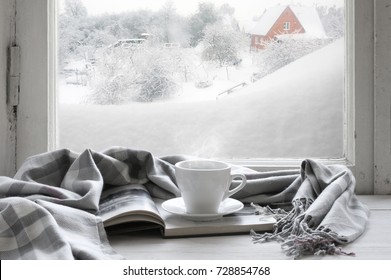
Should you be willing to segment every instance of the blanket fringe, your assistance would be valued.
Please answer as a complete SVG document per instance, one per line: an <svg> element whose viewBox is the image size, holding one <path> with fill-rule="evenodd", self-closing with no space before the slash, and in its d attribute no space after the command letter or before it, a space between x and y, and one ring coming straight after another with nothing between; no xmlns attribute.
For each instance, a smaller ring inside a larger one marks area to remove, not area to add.
<svg viewBox="0 0 391 280"><path fill-rule="evenodd" d="M250 234L254 243L262 243L274 240L283 244L280 246L287 255L297 259L304 255L340 255L355 256L355 254L343 251L342 248L336 245L336 241L338 238L337 234L325 228L319 229L313 229L309 227L307 222L305 219L305 212L313 202L308 199L301 199L293 202L293 208L291 211L287 212L281 209L273 209L268 206L263 207L256 204L250 204L256 209L256 213L268 216L272 216L277 220L272 233L267 232L260 234L251 229Z"/></svg>

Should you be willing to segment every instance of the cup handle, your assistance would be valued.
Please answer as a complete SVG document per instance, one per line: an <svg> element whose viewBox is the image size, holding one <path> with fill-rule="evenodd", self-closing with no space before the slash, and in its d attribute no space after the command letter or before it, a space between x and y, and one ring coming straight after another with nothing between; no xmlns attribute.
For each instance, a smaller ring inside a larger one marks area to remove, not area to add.
<svg viewBox="0 0 391 280"><path fill-rule="evenodd" d="M242 180L242 182L235 188L231 190L228 190L225 194L223 198L223 200L224 200L229 197L236 193L240 190L245 186L247 181L246 177L242 174L232 174L231 177L231 182L232 182L234 178L241 178Z"/></svg>

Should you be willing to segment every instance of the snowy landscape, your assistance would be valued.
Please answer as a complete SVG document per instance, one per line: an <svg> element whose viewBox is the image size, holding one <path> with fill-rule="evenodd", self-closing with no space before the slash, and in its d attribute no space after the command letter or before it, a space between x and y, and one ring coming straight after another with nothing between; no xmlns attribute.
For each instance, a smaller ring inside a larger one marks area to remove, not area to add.
<svg viewBox="0 0 391 280"><path fill-rule="evenodd" d="M159 155L172 154L188 154L211 157L225 157L229 155L236 158L269 157L313 157L338 156L342 154L342 118L343 66L342 39L283 68L268 76L246 87L220 99L202 100L195 102L189 102L182 96L184 102L173 102L137 103L118 105L59 104L61 146L80 151L88 147L99 150L115 145L144 149ZM80 92L80 86L67 86L76 89L75 93ZM189 98L195 98L197 92L189 93Z"/></svg>
<svg viewBox="0 0 391 280"><path fill-rule="evenodd" d="M129 50L120 49L116 54L119 60L113 60L112 52L107 56L104 70L98 74L99 62L93 66L94 79L87 75L82 62L77 72L62 72L59 77L58 113L59 117L59 145L79 152L87 148L103 150L113 146L123 146L150 151L156 155L185 154L210 158L241 159L252 158L294 158L313 157L322 158L339 157L343 155L343 103L344 81L344 39L329 40L322 45L304 45L312 49L277 70L259 76L261 61L265 59L265 52L250 51L248 39L244 38L245 46L236 53L237 63L220 63L205 60L201 43L196 47L178 45L168 51L162 50L155 62L170 53L165 61L180 61L181 70L174 73L171 81L164 71L160 77L171 84L162 84L171 90L168 95L153 95L153 99L135 99L130 90L135 91L140 84L150 86L142 75L133 80L134 69L122 65L137 64L137 50L130 57ZM107 101L106 95L102 95L102 88L104 93L111 89L116 102ZM103 83L106 73L116 73L110 81ZM69 69L72 64L68 62L64 67ZM146 48L139 52L145 56ZM74 59L72 63L76 66L78 60ZM140 61L146 61L141 55Z"/></svg>

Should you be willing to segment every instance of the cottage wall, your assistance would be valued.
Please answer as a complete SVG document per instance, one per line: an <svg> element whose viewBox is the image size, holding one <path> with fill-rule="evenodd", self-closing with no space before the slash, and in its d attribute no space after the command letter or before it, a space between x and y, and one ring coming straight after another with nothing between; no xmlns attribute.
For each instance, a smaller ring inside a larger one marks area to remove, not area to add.
<svg viewBox="0 0 391 280"><path fill-rule="evenodd" d="M275 36L280 34L303 33L306 31L304 29L290 7L287 7L282 13L272 27L265 36L259 35L252 35L251 40L251 47L257 49L262 49L263 47L262 43L269 41ZM289 21L290 25L290 30L284 30L284 23Z"/></svg>

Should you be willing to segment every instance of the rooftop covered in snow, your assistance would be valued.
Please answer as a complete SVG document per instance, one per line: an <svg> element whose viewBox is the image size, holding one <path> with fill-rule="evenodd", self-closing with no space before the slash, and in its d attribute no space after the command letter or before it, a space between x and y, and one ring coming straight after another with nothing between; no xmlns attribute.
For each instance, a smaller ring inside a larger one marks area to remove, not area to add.
<svg viewBox="0 0 391 280"><path fill-rule="evenodd" d="M270 30L279 18L284 11L289 7L295 15L304 29L306 35L310 37L321 38L327 38L327 35L326 35L318 14L314 7L301 6L287 5L279 5L267 9L261 17L250 33L256 35L266 36Z"/></svg>

